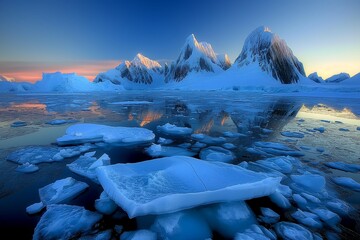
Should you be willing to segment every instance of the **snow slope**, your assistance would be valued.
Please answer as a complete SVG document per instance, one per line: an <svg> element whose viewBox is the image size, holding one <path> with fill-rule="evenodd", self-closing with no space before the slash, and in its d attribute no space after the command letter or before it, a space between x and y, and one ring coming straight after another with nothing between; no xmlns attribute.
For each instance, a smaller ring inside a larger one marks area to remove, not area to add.
<svg viewBox="0 0 360 240"><path fill-rule="evenodd" d="M337 74L336 74L330 77L325 80L326 83L338 83L350 78L350 75L347 73L342 73L344 72Z"/></svg>
<svg viewBox="0 0 360 240"><path fill-rule="evenodd" d="M318 76L318 73L316 72L309 74L308 77L310 79L317 83L324 83L324 79L322 77Z"/></svg>
<svg viewBox="0 0 360 240"><path fill-rule="evenodd" d="M354 85L360 86L360 73L357 74L350 78L346 79L342 81L341 81L339 85L344 86L356 86Z"/></svg>

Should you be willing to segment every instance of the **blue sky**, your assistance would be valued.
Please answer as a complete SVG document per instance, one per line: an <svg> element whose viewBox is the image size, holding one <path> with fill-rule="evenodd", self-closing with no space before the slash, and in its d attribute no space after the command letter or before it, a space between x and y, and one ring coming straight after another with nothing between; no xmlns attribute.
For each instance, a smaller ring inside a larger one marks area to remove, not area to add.
<svg viewBox="0 0 360 240"><path fill-rule="evenodd" d="M0 73L10 73L9 69L29 68L29 64L40 71L43 66L44 72L50 65L55 69L62 70L67 66L79 64L84 65L89 62L102 64L106 68L123 59L131 59L139 52L153 59L175 59L188 35L194 33L199 41L210 42L217 53L227 53L233 61L240 53L246 36L254 29L262 24L268 26L288 43L297 57L304 63L306 72L310 73L316 70L325 77L341 71L349 72L351 76L360 71L360 0L354 0L255 0L243 1L239 0L207 1L188 0L182 1L146 1L134 0L130 1L98 0L0 0Z"/></svg>

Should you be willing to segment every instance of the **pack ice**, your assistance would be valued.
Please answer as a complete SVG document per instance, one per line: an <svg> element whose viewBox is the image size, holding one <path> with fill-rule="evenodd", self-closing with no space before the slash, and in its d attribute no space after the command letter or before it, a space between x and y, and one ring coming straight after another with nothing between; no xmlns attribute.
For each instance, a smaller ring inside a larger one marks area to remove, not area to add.
<svg viewBox="0 0 360 240"><path fill-rule="evenodd" d="M194 131L190 128L184 127L179 127L175 125L168 123L165 124L161 126L157 126L157 129L158 131L168 135L179 136L184 136L189 135Z"/></svg>
<svg viewBox="0 0 360 240"><path fill-rule="evenodd" d="M115 127L103 125L95 124L76 124L69 127L66 131L65 135L57 139L57 144L62 145L79 144L91 142L102 142L111 143L122 146L131 146L144 144L148 144L154 141L155 136L152 131L144 128L130 127Z"/></svg>
<svg viewBox="0 0 360 240"><path fill-rule="evenodd" d="M248 170L241 167L219 162L209 162L185 156L175 156L151 160L138 163L109 165L97 168L97 176L106 193L121 207L127 212L130 218L144 215L169 213L198 206L212 203L243 200L266 196L274 192L279 185L282 177L269 177L266 175Z"/></svg>

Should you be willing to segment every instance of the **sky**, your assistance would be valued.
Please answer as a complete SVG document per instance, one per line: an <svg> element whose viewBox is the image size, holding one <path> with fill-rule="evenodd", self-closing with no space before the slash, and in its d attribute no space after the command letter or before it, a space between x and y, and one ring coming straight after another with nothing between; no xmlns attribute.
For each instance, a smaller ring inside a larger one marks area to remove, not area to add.
<svg viewBox="0 0 360 240"><path fill-rule="evenodd" d="M216 53L227 53L233 62L240 53L244 42L248 34L259 26L265 25L285 40L294 53L304 65L307 74L316 71L324 78L340 72L347 72L352 76L360 71L360 0L206 0L184 0L180 1L158 0L125 0L0 0L0 74L14 78L18 81L35 81L41 78L41 73L54 71L75 72L92 80L98 73L117 66L122 60L133 59L138 52L152 59L166 61L176 59L187 36L193 33L199 41L205 41L211 43Z"/></svg>

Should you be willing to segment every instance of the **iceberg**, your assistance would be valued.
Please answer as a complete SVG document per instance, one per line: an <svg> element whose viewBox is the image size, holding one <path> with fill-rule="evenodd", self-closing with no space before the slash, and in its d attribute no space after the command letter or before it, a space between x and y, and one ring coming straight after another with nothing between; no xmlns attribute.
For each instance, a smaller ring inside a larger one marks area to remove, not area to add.
<svg viewBox="0 0 360 240"><path fill-rule="evenodd" d="M204 148L206 149L201 150L200 154L200 158L203 160L209 161L226 162L230 162L234 160L236 158L234 154L230 151L224 148L215 146L211 146L213 147Z"/></svg>
<svg viewBox="0 0 360 240"><path fill-rule="evenodd" d="M71 177L66 178L58 180L46 186L39 189L39 192L40 200L46 205L61 203L65 201L73 198L78 195L82 192L87 188L89 187L88 184L76 180Z"/></svg>
<svg viewBox="0 0 360 240"><path fill-rule="evenodd" d="M133 146L145 144L149 144L153 142L155 137L154 133L150 130L144 128L130 127L115 127L103 125L95 124L76 124L69 127L66 131L66 135L63 136L57 139L57 143L60 145L64 145L79 144L93 142L103 142L115 144L121 146Z"/></svg>
<svg viewBox="0 0 360 240"><path fill-rule="evenodd" d="M165 124L161 126L157 126L157 129L158 131L167 135L180 136L186 136L190 135L193 131L191 128L183 127L179 127L175 125L168 123Z"/></svg>
<svg viewBox="0 0 360 240"><path fill-rule="evenodd" d="M53 119L53 120L46 122L46 124L53 125L60 125L72 123L76 122L76 120L70 119Z"/></svg>
<svg viewBox="0 0 360 240"><path fill-rule="evenodd" d="M181 156L175 156L151 160L138 163L126 164L118 164L107 166L97 168L97 175L100 183L108 195L121 207L125 210L130 218L144 215L169 213L202 205L213 203L232 201L245 200L269 195L275 191L281 181L281 177L269 177L265 174L253 172L235 165L217 162L209 162L189 157Z"/></svg>
<svg viewBox="0 0 360 240"><path fill-rule="evenodd" d="M77 238L88 233L90 233L94 225L100 221L102 217L100 214L86 210L82 207L77 206L65 205L52 204L52 205L47 206L47 211L43 214L34 231L33 240L44 239L68 239Z"/></svg>
<svg viewBox="0 0 360 240"><path fill-rule="evenodd" d="M23 121L17 121L13 122L10 126L13 127L22 127L27 126L27 123Z"/></svg>

